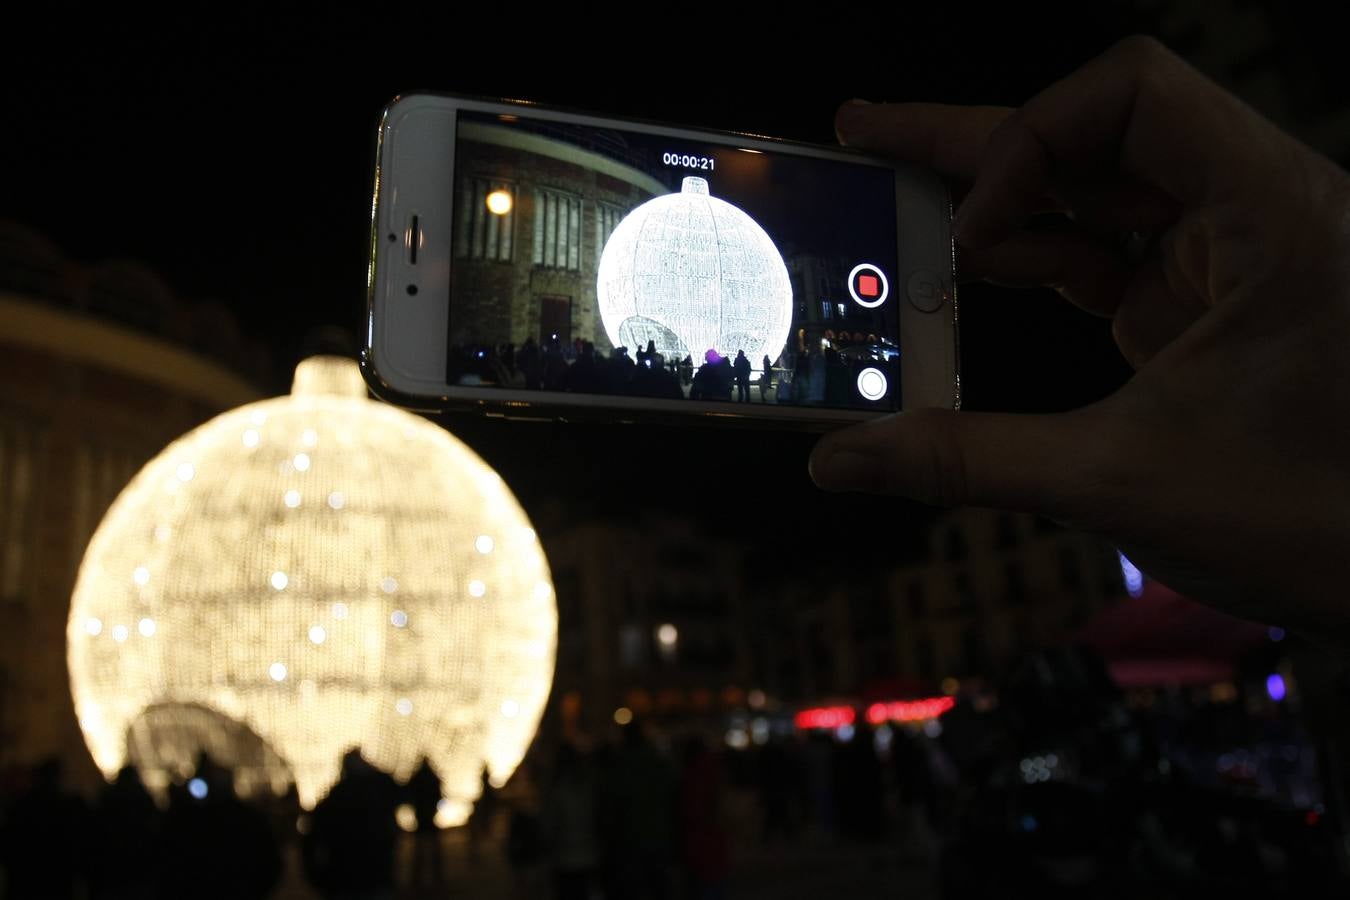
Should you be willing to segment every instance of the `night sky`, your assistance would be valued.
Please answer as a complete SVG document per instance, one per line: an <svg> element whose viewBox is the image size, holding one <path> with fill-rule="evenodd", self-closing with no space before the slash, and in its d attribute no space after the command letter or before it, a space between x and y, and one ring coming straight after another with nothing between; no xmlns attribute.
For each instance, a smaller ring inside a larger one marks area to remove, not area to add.
<svg viewBox="0 0 1350 900"><path fill-rule="evenodd" d="M944 14L845 12L831 3L832 20L767 19L725 32L716 9L639 25L631 15L584 14L611 23L589 32L577 21L523 22L524 7L494 20L432 19L380 6L351 14L251 14L232 4L228 18L76 20L8 30L3 56L2 217L34 226L80 261L126 256L147 262L183 297L221 300L233 309L244 331L272 349L278 373L288 372L312 328L333 323L358 334L363 305L374 132L379 109L396 93L424 89L524 98L586 110L833 143L832 112L845 99L1018 103L1130 31L1126 16L1103 11L1100 4L1040 5L1034 21L946 5ZM930 511L910 504L820 495L805 476L809 435L706 428L533 425L448 417L441 420L501 470L530 510L552 504L581 513L674 510L699 516L710 530L760 546L850 564L913 557ZM1110 342L1108 324L1071 309L1048 292L1016 293L975 285L961 295L963 377L968 408L1034 410L1069 409L1107 393L1129 373Z"/></svg>

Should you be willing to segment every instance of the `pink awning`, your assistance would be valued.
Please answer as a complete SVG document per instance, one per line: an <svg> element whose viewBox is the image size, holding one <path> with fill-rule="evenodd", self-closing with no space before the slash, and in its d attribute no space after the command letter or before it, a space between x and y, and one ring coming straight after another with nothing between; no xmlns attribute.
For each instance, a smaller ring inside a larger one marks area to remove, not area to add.
<svg viewBox="0 0 1350 900"><path fill-rule="evenodd" d="M1141 597L1124 599L1096 616L1077 633L1074 640L1100 652L1117 683L1123 687L1143 687L1170 684L1207 684L1232 678L1234 664L1243 654L1267 639L1267 627L1241 620L1196 603L1153 581L1147 581Z"/></svg>

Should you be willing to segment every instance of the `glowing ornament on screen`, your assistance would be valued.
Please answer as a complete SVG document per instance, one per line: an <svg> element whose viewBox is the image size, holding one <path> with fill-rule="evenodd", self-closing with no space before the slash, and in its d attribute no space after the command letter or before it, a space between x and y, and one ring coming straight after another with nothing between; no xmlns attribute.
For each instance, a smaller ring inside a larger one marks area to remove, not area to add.
<svg viewBox="0 0 1350 900"><path fill-rule="evenodd" d="M461 442L426 420L368 399L356 364L346 359L313 358L298 367L292 394L229 411L175 441L140 471L113 504L89 544L74 591L68 627L68 658L78 720L97 765L110 779L126 761L137 762L155 787L190 774L200 750L233 769L241 792L282 788L292 779L306 807L322 797L338 776L340 755L355 745L373 763L405 779L426 755L444 782L443 825L464 820L486 764L493 783L503 783L520 761L535 732L551 685L558 620L547 562L529 521L500 477Z"/></svg>
<svg viewBox="0 0 1350 900"><path fill-rule="evenodd" d="M604 247L597 280L598 306L608 338L615 345L644 350L650 340L667 361L692 356L697 365L710 349L729 357L743 350L758 372L763 355L776 360L787 341L792 317L792 292L786 266L771 238L750 216L731 204L710 195L704 178L685 177L681 192L657 197L632 210L619 224Z"/></svg>

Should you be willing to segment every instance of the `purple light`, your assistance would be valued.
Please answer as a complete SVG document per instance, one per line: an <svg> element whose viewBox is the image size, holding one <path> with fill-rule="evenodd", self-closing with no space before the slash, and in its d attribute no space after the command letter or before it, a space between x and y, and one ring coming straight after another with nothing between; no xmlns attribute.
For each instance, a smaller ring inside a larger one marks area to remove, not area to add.
<svg viewBox="0 0 1350 900"><path fill-rule="evenodd" d="M1144 578L1143 574L1122 552L1118 551L1118 555L1126 589L1129 596L1137 598L1143 593Z"/></svg>
<svg viewBox="0 0 1350 900"><path fill-rule="evenodd" d="M1273 702L1280 702L1285 698L1286 692L1286 688L1284 680L1280 674L1275 673L1268 676L1266 680L1266 691Z"/></svg>
<svg viewBox="0 0 1350 900"><path fill-rule="evenodd" d="M1285 638L1286 634L1285 629L1277 626L1271 626L1268 630L1269 639L1273 642L1280 642Z"/></svg>

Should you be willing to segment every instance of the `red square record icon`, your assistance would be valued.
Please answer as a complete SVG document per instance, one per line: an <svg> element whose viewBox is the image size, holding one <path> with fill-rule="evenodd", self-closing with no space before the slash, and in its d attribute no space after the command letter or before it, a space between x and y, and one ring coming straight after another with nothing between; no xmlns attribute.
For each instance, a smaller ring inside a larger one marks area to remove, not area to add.
<svg viewBox="0 0 1350 900"><path fill-rule="evenodd" d="M879 292L879 284L878 279L875 275L867 274L859 274L857 284L857 291L862 296L870 298L878 296Z"/></svg>

